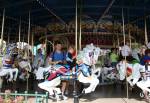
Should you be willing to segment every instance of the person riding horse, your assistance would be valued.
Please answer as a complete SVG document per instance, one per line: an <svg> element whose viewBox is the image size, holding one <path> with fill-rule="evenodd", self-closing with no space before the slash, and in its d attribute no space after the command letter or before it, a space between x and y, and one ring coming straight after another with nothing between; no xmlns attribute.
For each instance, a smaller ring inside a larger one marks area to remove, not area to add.
<svg viewBox="0 0 150 103"><path fill-rule="evenodd" d="M149 97L148 93L150 93L150 88L149 90L150 84L150 49L147 49L145 52L145 56L142 58L141 63L141 64L145 66L145 72L143 72L142 77L143 75L143 80L137 83L137 86L142 89L143 92L146 99L149 99Z"/></svg>
<svg viewBox="0 0 150 103"><path fill-rule="evenodd" d="M84 89L82 92L83 93L90 93L94 91L95 91L96 88L99 82L98 78L97 77L94 73L94 70L92 74L90 71L88 70L90 70L92 65L94 65L97 61L100 51L100 49L93 46L94 45L89 45L80 52L79 53L77 57L77 66L75 66L75 69L77 70L70 72L72 71L68 70L67 69L65 66L57 65L52 68L55 70L49 69L51 73L50 74L50 78L47 78L51 80L50 81L46 80L47 81L38 84L38 86L42 89L46 90L50 93L51 97L53 97L52 95L56 94L55 95L58 100L59 98L58 94L62 93L57 86L61 83L61 79L62 75L70 77L74 75L74 73L77 77L79 81L79 82L84 83L90 83L90 85L89 87ZM57 91L56 93L53 91ZM64 96L63 93L62 96ZM52 72L52 77L51 75Z"/></svg>

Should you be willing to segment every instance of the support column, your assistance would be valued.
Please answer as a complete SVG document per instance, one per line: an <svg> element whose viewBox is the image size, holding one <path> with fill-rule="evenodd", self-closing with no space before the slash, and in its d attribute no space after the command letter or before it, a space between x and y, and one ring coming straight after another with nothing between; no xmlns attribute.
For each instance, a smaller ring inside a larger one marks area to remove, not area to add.
<svg viewBox="0 0 150 103"><path fill-rule="evenodd" d="M78 2L79 0L76 0L76 8L75 8L76 10L75 10L76 12L75 12L75 49L76 49L76 55L78 51L78 4L79 2ZM75 78L74 78L74 80L73 80L73 87L74 87L73 96L74 96L74 99L73 100L74 100L74 103L79 103L79 98L77 94L77 88L76 88L77 80L75 79L77 75L76 74L75 72L76 72L76 70L74 71L73 75L74 75ZM76 68L77 69L77 68Z"/></svg>
<svg viewBox="0 0 150 103"><path fill-rule="evenodd" d="M3 47L3 40L4 30L5 18L5 9L4 7L3 14L2 22L1 33L1 48L0 46L1 52L0 50L1 54L3 50L2 51Z"/></svg>
<svg viewBox="0 0 150 103"><path fill-rule="evenodd" d="M148 39L147 32L147 23L146 16L144 20L145 28L145 45L149 44L148 43Z"/></svg>
<svg viewBox="0 0 150 103"><path fill-rule="evenodd" d="M31 30L30 23L30 10L29 13L29 17L28 21L29 19L28 24L28 47L30 44L30 28ZM28 49L28 62L30 58L29 57L30 57L29 54L30 56L29 51L29 47ZM27 82L26 91L28 91L28 79L27 77ZM27 74L28 76L28 73Z"/></svg>
<svg viewBox="0 0 150 103"><path fill-rule="evenodd" d="M79 50L83 49L82 48L82 0L80 0L79 9L80 9L79 16Z"/></svg>
<svg viewBox="0 0 150 103"><path fill-rule="evenodd" d="M21 48L20 38L21 36L21 19L20 17L19 27L19 31L18 35L19 37L19 41L18 39L19 44L18 47L19 45L18 51L18 55L20 51L19 49Z"/></svg>
<svg viewBox="0 0 150 103"><path fill-rule="evenodd" d="M126 41L125 32L124 19L124 12L122 7L122 29L123 37L124 41L123 39L124 43L124 47L126 45ZM127 93L127 100L129 96L128 89L128 85L127 78L127 74L126 76L126 81ZM126 62L126 56L125 58L125 62ZM125 63L125 68L127 67Z"/></svg>

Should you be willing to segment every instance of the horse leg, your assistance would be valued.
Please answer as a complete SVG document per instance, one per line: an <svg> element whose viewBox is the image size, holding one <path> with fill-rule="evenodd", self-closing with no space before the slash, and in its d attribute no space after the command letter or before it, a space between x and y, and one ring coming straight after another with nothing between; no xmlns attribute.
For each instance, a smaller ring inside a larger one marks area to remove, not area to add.
<svg viewBox="0 0 150 103"><path fill-rule="evenodd" d="M58 77L50 81L46 81L39 84L38 83L38 87L40 87L40 88L45 90L49 92L51 94L49 95L54 95L54 94L53 90L57 87L56 86L60 85L61 79L60 81L60 77ZM60 90L56 89L58 93L60 92L58 91Z"/></svg>
<svg viewBox="0 0 150 103"><path fill-rule="evenodd" d="M19 72L17 68L15 68L11 70L13 71L11 72L15 73L14 80L15 82L16 80L18 75L18 71Z"/></svg>
<svg viewBox="0 0 150 103"><path fill-rule="evenodd" d="M150 82L150 81L141 81L137 83L137 85L141 90L142 88L143 93L145 94L145 98L149 98L148 97L147 91L148 92L150 93L150 88L149 90L150 84L149 86Z"/></svg>
<svg viewBox="0 0 150 103"><path fill-rule="evenodd" d="M9 81L12 81L13 77L13 74L12 69L7 69L9 73L10 76Z"/></svg>
<svg viewBox="0 0 150 103"><path fill-rule="evenodd" d="M3 81L3 80L0 76L0 92L1 92Z"/></svg>
<svg viewBox="0 0 150 103"><path fill-rule="evenodd" d="M130 85L132 88L134 84L131 82L131 80L132 78L133 80L132 75L128 77L127 76L127 81Z"/></svg>
<svg viewBox="0 0 150 103"><path fill-rule="evenodd" d="M148 91L150 94L150 88L149 90L150 85L150 81L146 81L143 85L143 90Z"/></svg>
<svg viewBox="0 0 150 103"><path fill-rule="evenodd" d="M140 79L134 78L132 84L135 85L138 81Z"/></svg>
<svg viewBox="0 0 150 103"><path fill-rule="evenodd" d="M88 92L86 93L89 93L95 91L96 88L99 83L99 80L97 78L91 77L89 81L90 81L90 86L84 90Z"/></svg>
<svg viewBox="0 0 150 103"><path fill-rule="evenodd" d="M0 75L0 77L7 75L9 72L8 73L7 69L5 69L1 68Z"/></svg>
<svg viewBox="0 0 150 103"><path fill-rule="evenodd" d="M60 95L61 93L61 92L60 88L55 87L51 88L53 89L53 92L54 90L56 94L54 95Z"/></svg>
<svg viewBox="0 0 150 103"><path fill-rule="evenodd" d="M94 84L92 88L93 93L94 92L96 88L99 83L99 81L96 77L93 81L93 85Z"/></svg>
<svg viewBox="0 0 150 103"><path fill-rule="evenodd" d="M48 85L52 83L49 83L52 81L46 81L41 83L40 84L39 82L38 87L49 92L49 95L54 95L54 93L52 87L51 87Z"/></svg>
<svg viewBox="0 0 150 103"><path fill-rule="evenodd" d="M35 73L37 81L38 80L44 79L43 72L44 74L44 69L46 68L39 67L37 71Z"/></svg>
<svg viewBox="0 0 150 103"><path fill-rule="evenodd" d="M9 81L11 81L13 78L13 74L11 68L5 69L3 67L1 73L0 71L0 76L4 76L8 74L10 75Z"/></svg>
<svg viewBox="0 0 150 103"><path fill-rule="evenodd" d="M79 75L79 81L83 83L90 83L90 86L84 89L85 94L86 93L89 93L95 90L96 86L99 84L99 80L95 77L94 76L88 77L84 77L82 73Z"/></svg>

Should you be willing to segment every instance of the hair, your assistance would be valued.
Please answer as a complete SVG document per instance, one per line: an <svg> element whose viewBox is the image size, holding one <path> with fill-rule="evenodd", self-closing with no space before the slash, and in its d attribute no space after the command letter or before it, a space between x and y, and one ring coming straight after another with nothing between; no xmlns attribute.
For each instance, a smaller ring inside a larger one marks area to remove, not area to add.
<svg viewBox="0 0 150 103"><path fill-rule="evenodd" d="M150 53L150 49L146 49L148 50L145 50L145 55L148 55Z"/></svg>
<svg viewBox="0 0 150 103"><path fill-rule="evenodd" d="M73 45L69 45L69 48L73 48L75 51L75 46Z"/></svg>
<svg viewBox="0 0 150 103"><path fill-rule="evenodd" d="M116 48L111 48L111 52L112 51L116 50Z"/></svg>
<svg viewBox="0 0 150 103"><path fill-rule="evenodd" d="M55 41L54 45L61 44L63 44L59 41Z"/></svg>

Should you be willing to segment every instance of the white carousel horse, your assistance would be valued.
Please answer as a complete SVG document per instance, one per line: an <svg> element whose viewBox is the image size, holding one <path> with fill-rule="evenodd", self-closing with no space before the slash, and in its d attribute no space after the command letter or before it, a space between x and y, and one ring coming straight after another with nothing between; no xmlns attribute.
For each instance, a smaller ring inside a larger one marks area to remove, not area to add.
<svg viewBox="0 0 150 103"><path fill-rule="evenodd" d="M2 62L1 60L2 64L0 71L0 77L8 75L11 77L7 80L12 81L12 80L16 81L18 74L18 69L16 68L12 68L12 63L10 63L12 54L13 54L13 52L16 47L17 46L13 43L14 44L8 44L7 46L6 55L2 57ZM15 76L13 76L13 73L15 73Z"/></svg>
<svg viewBox="0 0 150 103"><path fill-rule="evenodd" d="M94 65L97 61L100 51L100 49L95 47L92 45L87 45L85 49L84 47L84 50L80 52L79 53L77 57L77 61L79 61L78 64L80 61L79 68L77 70L77 77L79 81L79 82L84 83L90 83L90 86L84 89L84 93L90 93L94 91L95 91L96 88L99 83L99 81L96 74L95 73L95 72L99 72L100 71L100 68L96 69L92 71L94 73L91 73L89 72L90 66ZM58 96L59 92L60 94L60 88L57 88L58 84L59 86L61 82L61 77L59 76L54 79L50 81L46 81L42 83L38 84L39 87L45 90L49 91L50 95L52 95L55 93L52 91L56 91ZM71 75L76 74L74 72L72 73L73 72L70 73ZM68 75L68 73L64 73L64 75ZM59 96L55 97L57 98ZM101 73L97 73L99 74Z"/></svg>
<svg viewBox="0 0 150 103"><path fill-rule="evenodd" d="M134 86L138 81L141 77L141 71L142 73L145 69L145 67L139 64L140 63L130 64L125 61L120 61L117 65L117 69L119 73L119 79L122 80L124 80L127 76L127 81L129 82L130 86Z"/></svg>
<svg viewBox="0 0 150 103"><path fill-rule="evenodd" d="M106 80L107 82L108 78L110 80L114 80L118 79L118 74L116 72L115 68L111 67L103 67L101 71L102 78L102 82L104 82Z"/></svg>
<svg viewBox="0 0 150 103"><path fill-rule="evenodd" d="M86 93L90 93L94 91L95 91L96 88L99 83L98 77L100 74L101 70L102 69L98 68L94 70L88 70L91 69L90 66L95 65L97 63L99 55L100 55L100 48L96 47L92 44L89 44L91 45L87 45L84 49L83 47L83 51L80 51L77 57L77 61L79 64L79 70L82 72L78 74L78 78L79 82L84 83L90 83L90 86L84 89L85 94ZM95 75L96 70L98 72L98 76L96 74ZM89 71L93 72L90 75ZM80 65L80 61L81 63L81 68Z"/></svg>
<svg viewBox="0 0 150 103"><path fill-rule="evenodd" d="M13 80L16 81L18 74L18 69L16 68L8 68L2 67L0 70L0 77L9 75L10 76L8 80L11 81ZM13 73L15 73L15 76L13 76Z"/></svg>
<svg viewBox="0 0 150 103"><path fill-rule="evenodd" d="M44 76L44 72L48 72L49 70L49 73L52 67L50 64L48 67L39 67L37 71L35 71L36 79L39 80L45 79Z"/></svg>
<svg viewBox="0 0 150 103"><path fill-rule="evenodd" d="M90 83L90 86L89 87L84 89L84 93L90 93L94 91L95 91L96 88L99 83L99 80L96 78L98 77L100 73L99 72L99 71L102 69L98 68L94 70L91 76L87 77L84 75L83 76L82 70L78 71L77 76L77 80L78 78L79 82L84 83ZM46 81L38 84L38 88L39 87L44 90L48 91L50 95L56 95L56 99L59 100L60 100L59 95L60 97L61 92L60 88L56 87L60 85L61 81L61 77L59 76L54 79L50 81ZM41 71L45 71L43 70L47 71L50 70L48 71L52 70L49 68L52 66L45 68L41 68L40 66ZM66 74L64 72L64 76L65 75L68 75L69 78L71 76L71 78L73 74L70 72L69 74L71 75L69 76L67 72ZM97 73L98 72L98 75L94 73ZM36 77L38 75L37 73ZM39 79L38 76L37 79ZM78 68L81 69L83 68ZM40 75L39 77L41 77ZM42 78L43 80L43 77Z"/></svg>
<svg viewBox="0 0 150 103"><path fill-rule="evenodd" d="M146 68L144 73L143 71L143 77L142 81L137 82L137 85L140 89L141 87L141 91L142 89L144 94L145 92L145 91L149 93L150 93L150 87L149 89L150 85L150 62L148 62L147 66L147 70Z"/></svg>
<svg viewBox="0 0 150 103"><path fill-rule="evenodd" d="M16 80L18 76L18 69L17 68L7 67L6 68L7 64L6 62L5 65L6 66L2 66L0 69L0 90L2 88L3 80L1 77L5 76L9 76L8 81L16 81ZM3 61L3 63L4 65L5 60L6 59L1 60ZM9 65L9 64L8 63L8 65ZM14 74L16 75L13 75Z"/></svg>
<svg viewBox="0 0 150 103"><path fill-rule="evenodd" d="M18 63L20 68L23 69L24 69L29 72L31 72L32 68L30 64L30 62L26 61L22 60L24 61L22 61Z"/></svg>
<svg viewBox="0 0 150 103"><path fill-rule="evenodd" d="M47 80L43 82L38 84L38 87L49 92L49 97L50 95L51 99L54 94L55 96L56 97L52 99L55 99L60 100L60 96L61 92L60 88L57 87L59 84L60 86L61 80L60 76L58 76L53 79L49 81ZM59 68L63 67L61 65L60 67L54 66L49 66L45 68L41 67L39 67L37 72L36 73L36 78L37 80L44 79L44 72L48 72L47 71L51 73L56 71L60 69Z"/></svg>
<svg viewBox="0 0 150 103"><path fill-rule="evenodd" d="M18 69L16 68L12 68L11 65L13 64L9 64L10 60L9 56L10 57L11 56L5 55L2 59L2 63L3 65L0 70L0 77L8 75L10 76L9 81L13 81L12 80L16 81L18 74ZM15 76L13 76L13 73L15 73ZM10 67L9 68L9 66L10 66Z"/></svg>

